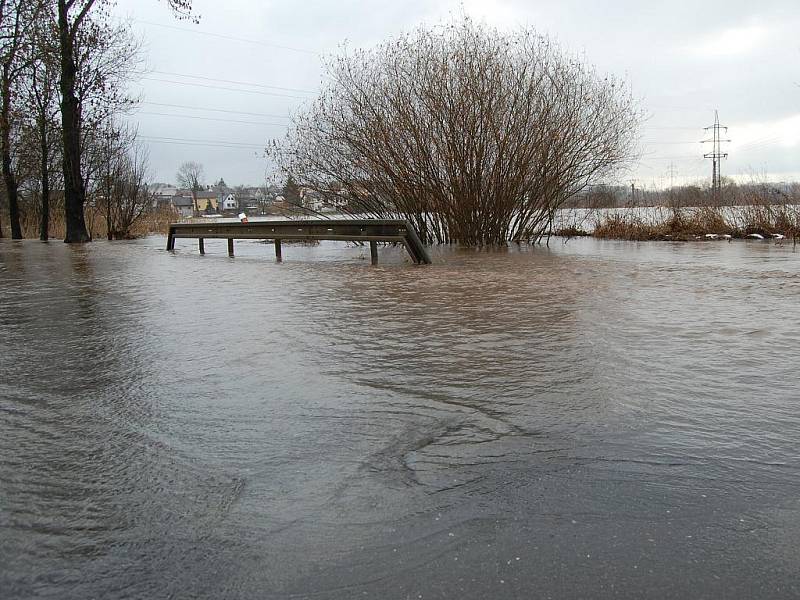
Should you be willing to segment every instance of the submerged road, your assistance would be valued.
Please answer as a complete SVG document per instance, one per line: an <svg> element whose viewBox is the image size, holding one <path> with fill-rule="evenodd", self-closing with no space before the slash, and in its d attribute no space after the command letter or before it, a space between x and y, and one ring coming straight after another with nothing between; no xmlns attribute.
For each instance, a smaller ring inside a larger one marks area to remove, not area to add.
<svg viewBox="0 0 800 600"><path fill-rule="evenodd" d="M207 240L203 258L193 247L166 253L163 238L72 247L57 243L0 243L0 598L327 598L791 598L800 596L800 390L796 373L800 358L800 256L787 247L754 243L637 244L586 239L503 252L434 251L434 265L414 269L401 247L381 249L381 265L368 268L369 250L330 242L290 248L281 264L264 260L264 244L241 241L230 259L223 240Z"/></svg>

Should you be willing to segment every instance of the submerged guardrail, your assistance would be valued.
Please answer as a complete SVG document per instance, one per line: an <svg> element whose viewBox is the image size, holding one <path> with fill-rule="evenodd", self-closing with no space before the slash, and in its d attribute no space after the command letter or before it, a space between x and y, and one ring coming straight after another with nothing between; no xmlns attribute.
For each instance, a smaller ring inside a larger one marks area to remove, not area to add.
<svg viewBox="0 0 800 600"><path fill-rule="evenodd" d="M228 254L234 257L234 239L255 239L274 240L276 259L282 261L281 241L327 240L365 242L370 244L371 261L373 265L378 263L377 242L387 242L402 243L413 261L417 264L431 264L431 258L412 225L404 220L388 220L366 219L362 220L315 220L267 221L212 223L176 223L169 226L166 250L173 251L175 247L175 240L179 238L197 238L200 255L205 253L204 238L228 239Z"/></svg>

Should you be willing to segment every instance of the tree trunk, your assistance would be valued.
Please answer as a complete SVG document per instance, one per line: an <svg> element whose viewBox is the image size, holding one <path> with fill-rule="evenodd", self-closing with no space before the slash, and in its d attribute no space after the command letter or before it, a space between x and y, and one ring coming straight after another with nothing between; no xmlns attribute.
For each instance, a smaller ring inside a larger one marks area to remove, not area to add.
<svg viewBox="0 0 800 600"><path fill-rule="evenodd" d="M46 120L42 118L40 135L41 171L41 192L42 196L40 230L40 240L45 241L49 240L49 207L50 203L49 170L49 152Z"/></svg>
<svg viewBox="0 0 800 600"><path fill-rule="evenodd" d="M110 175L107 175L106 182L107 180L106 191L106 209L107 207L106 215L107 233L107 237L108 241L113 241L112 212L111 214L112 207L111 194Z"/></svg>
<svg viewBox="0 0 800 600"><path fill-rule="evenodd" d="M85 186L81 171L80 160L81 156L80 137L81 107L75 93L76 70L73 33L70 29L67 4L66 0L58 0L58 23L60 43L60 62L61 70L60 87L62 98L61 107L63 142L64 195L66 230L65 243L81 243L91 241L86 226L84 214L85 194Z"/></svg>
<svg viewBox="0 0 800 600"><path fill-rule="evenodd" d="M23 239L20 223L18 200L18 186L13 169L10 144L10 113L11 95L10 82L8 76L8 65L5 65L3 70L2 85L2 107L0 111L0 142L2 158L2 174L6 190L12 239Z"/></svg>
<svg viewBox="0 0 800 600"><path fill-rule="evenodd" d="M111 174L112 164L112 158L114 151L112 147L112 142L113 136L110 131L106 133L105 164L106 174L105 172L104 193L106 204L106 215L107 237L108 241L112 241L114 237L113 231L112 206L112 199L113 187Z"/></svg>

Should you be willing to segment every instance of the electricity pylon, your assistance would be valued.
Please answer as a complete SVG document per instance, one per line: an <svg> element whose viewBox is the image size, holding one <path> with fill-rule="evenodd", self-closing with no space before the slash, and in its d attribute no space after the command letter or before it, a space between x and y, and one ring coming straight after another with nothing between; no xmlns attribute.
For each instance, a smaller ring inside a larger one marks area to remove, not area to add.
<svg viewBox="0 0 800 600"><path fill-rule="evenodd" d="M715 109L715 120L713 125L703 129L707 132L711 129L712 135L711 139L702 140L701 143L712 143L712 151L708 153L704 154L704 158L712 160L712 196L716 205L721 204L722 198L721 173L721 160L728 157L728 153L722 153L721 144L732 141L728 139L721 139L720 131L724 130L726 136L728 128L720 125L719 122L718 111Z"/></svg>

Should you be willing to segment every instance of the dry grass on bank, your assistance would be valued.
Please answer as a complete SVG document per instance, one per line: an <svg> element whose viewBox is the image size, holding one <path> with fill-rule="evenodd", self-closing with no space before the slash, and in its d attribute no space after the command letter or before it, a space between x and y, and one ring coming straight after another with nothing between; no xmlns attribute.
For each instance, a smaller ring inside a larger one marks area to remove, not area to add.
<svg viewBox="0 0 800 600"><path fill-rule="evenodd" d="M744 238L752 234L758 234L766 238L779 234L788 239L800 239L800 207L793 205L753 205L734 207L705 207L693 209L669 209L669 214L664 219L646 217L634 210L629 212L608 214L598 219L593 232L594 237L602 238L643 241L656 240L687 241L703 237L707 234L728 235L734 238Z"/></svg>
<svg viewBox="0 0 800 600"><path fill-rule="evenodd" d="M145 214L135 222L129 233L129 239L139 238L151 234L166 234L170 223L179 220L179 215L173 211L166 209L150 212ZM107 228L104 214L92 207L87 207L85 214L86 224L92 239L107 239ZM49 237L54 240L63 239L66 234L66 229L63 208L56 208L51 214L49 221ZM29 212L21 216L21 224L24 238L39 239L40 217L38 213ZM10 232L4 228L3 234L10 237ZM3 223L5 228L7 218Z"/></svg>
<svg viewBox="0 0 800 600"><path fill-rule="evenodd" d="M742 229L745 235L749 233L758 233L765 236L775 233L779 233L793 239L800 238L800 205L760 206L749 206L737 207L739 218L743 224Z"/></svg>

